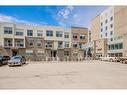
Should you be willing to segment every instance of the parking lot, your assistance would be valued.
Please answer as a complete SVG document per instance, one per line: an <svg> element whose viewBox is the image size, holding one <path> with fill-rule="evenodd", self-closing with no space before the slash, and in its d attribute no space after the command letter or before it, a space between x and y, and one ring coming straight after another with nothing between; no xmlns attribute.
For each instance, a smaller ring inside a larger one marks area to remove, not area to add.
<svg viewBox="0 0 127 95"><path fill-rule="evenodd" d="M127 64L123 64L115 62L110 62L95 60L89 60L91 61L75 62L29 62L29 63L22 66L13 67L9 67L6 65L0 67L0 89L67 89L67 88L71 89L75 88L80 89L90 88L94 89L109 88L113 88L113 89L117 88L121 89L122 88L127 88Z"/></svg>

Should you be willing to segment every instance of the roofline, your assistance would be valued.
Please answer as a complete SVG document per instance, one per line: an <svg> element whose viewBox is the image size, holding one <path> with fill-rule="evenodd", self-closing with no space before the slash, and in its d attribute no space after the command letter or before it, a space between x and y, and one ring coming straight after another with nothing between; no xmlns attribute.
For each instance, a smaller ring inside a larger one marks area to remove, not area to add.
<svg viewBox="0 0 127 95"><path fill-rule="evenodd" d="M108 7L100 13L90 20L91 21L95 19L96 17L101 16L99 15L108 9L108 8L113 7L115 6L110 6Z"/></svg>
<svg viewBox="0 0 127 95"><path fill-rule="evenodd" d="M78 28L83 29L87 29L89 28L83 27L81 27L71 26L71 28Z"/></svg>

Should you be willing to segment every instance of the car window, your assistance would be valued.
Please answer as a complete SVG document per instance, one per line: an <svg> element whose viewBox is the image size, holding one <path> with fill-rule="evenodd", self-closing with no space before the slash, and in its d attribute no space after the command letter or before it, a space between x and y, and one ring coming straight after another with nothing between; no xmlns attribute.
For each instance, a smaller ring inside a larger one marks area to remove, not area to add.
<svg viewBox="0 0 127 95"><path fill-rule="evenodd" d="M13 57L10 59L21 59L21 57Z"/></svg>
<svg viewBox="0 0 127 95"><path fill-rule="evenodd" d="M3 56L0 56L0 58L1 60Z"/></svg>

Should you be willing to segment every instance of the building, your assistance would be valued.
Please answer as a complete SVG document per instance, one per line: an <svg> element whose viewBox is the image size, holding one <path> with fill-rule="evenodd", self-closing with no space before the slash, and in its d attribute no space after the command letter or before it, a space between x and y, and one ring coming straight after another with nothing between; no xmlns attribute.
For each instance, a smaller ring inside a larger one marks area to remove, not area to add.
<svg viewBox="0 0 127 95"><path fill-rule="evenodd" d="M95 57L98 56L119 56L119 57L123 56L127 56L127 44L126 46L127 38L127 31L125 27L127 27L127 19L126 21L127 13L127 6L114 6L107 8L107 9L93 19L92 19L91 23L92 25L91 29L92 33L91 35L93 43L93 54ZM99 45L99 49L97 48ZM102 43L104 44L99 44Z"/></svg>
<svg viewBox="0 0 127 95"><path fill-rule="evenodd" d="M25 56L27 60L42 61L60 60L61 61L70 60L74 59L73 55L75 55L76 48L75 50L74 47L77 47L78 51L77 53L79 53L76 55L79 55L83 57L84 57L84 50L82 46L87 42L87 35L88 29L86 28L78 27L66 28L58 26L37 26L21 24L9 23L5 22L1 22L0 25L0 54L4 54L6 55L13 56L19 54ZM76 45L73 40L77 41L77 46ZM77 39L76 37L77 35ZM79 56L75 56L77 57Z"/></svg>
<svg viewBox="0 0 127 95"><path fill-rule="evenodd" d="M86 56L86 52L85 52L83 47L88 41L88 28L78 27L72 27L71 30L72 40L71 38L72 42L72 51L71 49L72 53L72 60L84 60L82 59Z"/></svg>

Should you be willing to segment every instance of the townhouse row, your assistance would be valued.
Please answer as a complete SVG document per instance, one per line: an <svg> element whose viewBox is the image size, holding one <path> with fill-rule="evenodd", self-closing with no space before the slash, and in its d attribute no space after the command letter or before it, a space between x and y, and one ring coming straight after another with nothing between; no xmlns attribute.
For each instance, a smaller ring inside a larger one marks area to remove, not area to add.
<svg viewBox="0 0 127 95"><path fill-rule="evenodd" d="M125 57L127 57L127 6L112 6L110 7L109 7L104 11L91 20L91 33L92 47L91 45L92 51L91 50L93 57L108 56Z"/></svg>
<svg viewBox="0 0 127 95"><path fill-rule="evenodd" d="M75 27L67 28L56 26L38 26L21 24L13 23L1 22L0 25L0 54L3 54L11 56L17 55L17 54L25 56L27 60L42 61L49 60L58 60L62 61L67 60L83 60L86 54L86 52L83 47L88 41L88 28L79 27Z"/></svg>

